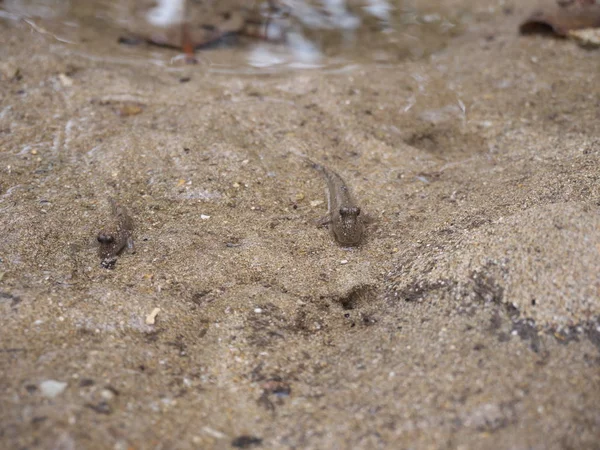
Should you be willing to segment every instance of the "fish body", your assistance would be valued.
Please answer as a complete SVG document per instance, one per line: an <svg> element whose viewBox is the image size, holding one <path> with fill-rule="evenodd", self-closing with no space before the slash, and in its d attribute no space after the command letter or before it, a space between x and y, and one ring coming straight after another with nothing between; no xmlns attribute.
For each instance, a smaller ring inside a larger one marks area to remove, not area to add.
<svg viewBox="0 0 600 450"><path fill-rule="evenodd" d="M108 269L114 268L117 260L117 256L127 247L132 253L135 251L134 246L133 235L134 223L132 218L124 207L116 203L114 199L110 199L111 208L113 217L111 222L108 226L98 233L97 238L99 245L98 253L101 260L101 266Z"/></svg>
<svg viewBox="0 0 600 450"><path fill-rule="evenodd" d="M321 172L327 183L328 214L319 221L321 225L328 225L337 242L344 246L355 246L359 245L363 237L364 225L361 209L355 202L347 185L340 175L330 169L307 158L313 167Z"/></svg>

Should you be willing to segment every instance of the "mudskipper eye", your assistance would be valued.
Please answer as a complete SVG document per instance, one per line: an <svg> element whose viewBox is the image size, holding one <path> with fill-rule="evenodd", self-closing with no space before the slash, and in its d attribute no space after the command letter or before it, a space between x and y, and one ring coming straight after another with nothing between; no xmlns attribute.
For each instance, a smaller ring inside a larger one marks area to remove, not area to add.
<svg viewBox="0 0 600 450"><path fill-rule="evenodd" d="M358 216L360 213L360 208L358 207L343 207L339 209L339 214L344 217L351 216Z"/></svg>
<svg viewBox="0 0 600 450"><path fill-rule="evenodd" d="M111 235L100 233L97 237L98 242L99 242L102 244L109 244L114 242L114 237Z"/></svg>

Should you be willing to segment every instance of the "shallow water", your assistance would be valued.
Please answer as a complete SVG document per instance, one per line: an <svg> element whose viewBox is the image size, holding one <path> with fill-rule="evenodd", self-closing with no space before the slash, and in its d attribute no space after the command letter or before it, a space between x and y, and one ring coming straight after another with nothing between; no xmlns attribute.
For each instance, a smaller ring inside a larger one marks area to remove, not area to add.
<svg viewBox="0 0 600 450"><path fill-rule="evenodd" d="M285 39L224 39L210 46L230 49L226 54L217 56L209 50L199 51L199 60L212 71L228 73L238 71L243 74L302 69L316 69L337 70L347 65L373 61L392 67L400 61L423 58L444 48L449 39L460 34L466 18L462 12L449 10L417 9L416 2L375 0L360 2L327 1L315 6L303 1L280 2L286 14L279 17L269 12L260 12L260 4L258 8L264 23L260 29L265 36L285 36ZM8 0L1 5L2 16L11 20L26 20L34 32L49 33L59 42L71 45L56 51L73 52L91 59L136 64L150 63L167 67L182 64L176 50L144 45L130 47L116 43L119 38L141 29L147 25L148 10L138 8L140 0L99 0L88 2L70 2L66 0ZM231 1L231 10L235 11L258 2ZM219 17L202 17L207 26L219 23Z"/></svg>

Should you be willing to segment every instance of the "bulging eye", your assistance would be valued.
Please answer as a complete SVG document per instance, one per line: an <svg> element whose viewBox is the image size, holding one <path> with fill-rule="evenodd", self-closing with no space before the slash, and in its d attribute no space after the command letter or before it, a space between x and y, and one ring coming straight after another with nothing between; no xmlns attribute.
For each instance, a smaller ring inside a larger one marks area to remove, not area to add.
<svg viewBox="0 0 600 450"><path fill-rule="evenodd" d="M351 216L358 216L360 213L360 208L358 207L343 207L339 209L339 214L344 217Z"/></svg>
<svg viewBox="0 0 600 450"><path fill-rule="evenodd" d="M114 242L114 238L113 236L108 234L100 233L97 237L98 242L99 242L102 244L109 244Z"/></svg>

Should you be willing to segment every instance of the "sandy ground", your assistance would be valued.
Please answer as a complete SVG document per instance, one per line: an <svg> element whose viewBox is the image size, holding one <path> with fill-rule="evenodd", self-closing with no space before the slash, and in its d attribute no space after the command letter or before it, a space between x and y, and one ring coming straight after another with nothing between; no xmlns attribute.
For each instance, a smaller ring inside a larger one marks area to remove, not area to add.
<svg viewBox="0 0 600 450"><path fill-rule="evenodd" d="M63 30L71 45L20 22L1 20L0 150L0 303L3 319L0 334L0 447L9 449L142 449L243 448L338 449L408 448L598 449L600 420L600 54L564 40L517 36L517 25L532 3L476 2L441 1L446 12L461 11L462 30L429 56L385 60L345 57L317 70L258 70L244 64L248 48L225 48L209 51L199 66L169 65L170 50L119 47L114 31ZM374 220L358 249L339 248L328 231L313 224L326 210L323 179L289 151L303 151L342 174L362 207ZM110 218L108 197L117 198L135 218L136 254L123 253L113 271L100 268L94 237ZM146 324L146 316L160 307L154 324ZM62 383L54 393L48 379Z"/></svg>

